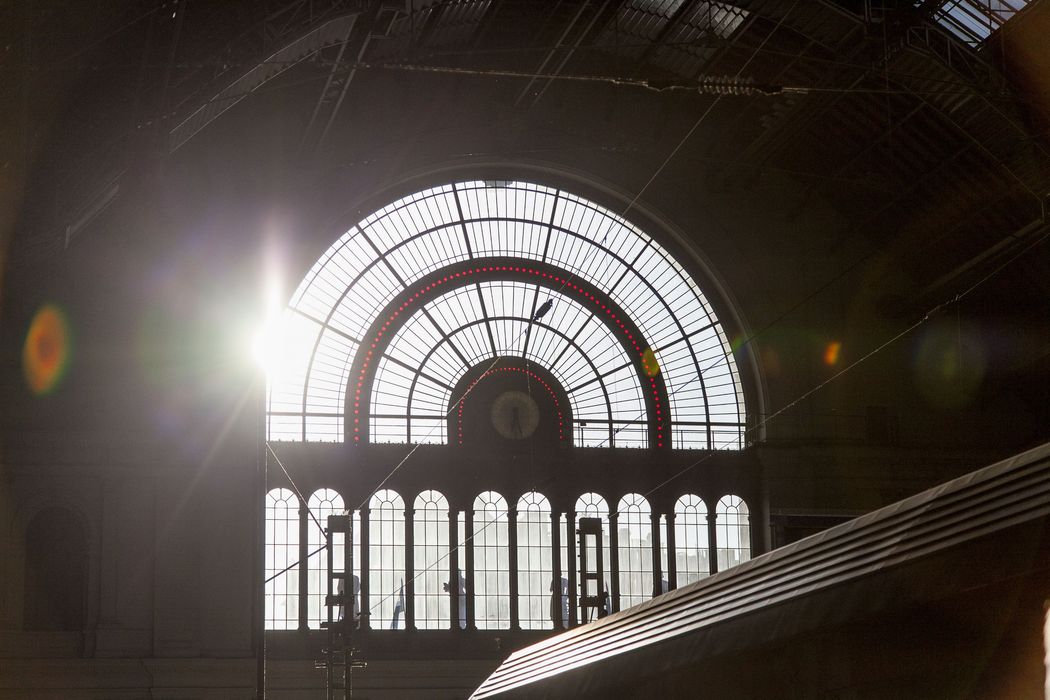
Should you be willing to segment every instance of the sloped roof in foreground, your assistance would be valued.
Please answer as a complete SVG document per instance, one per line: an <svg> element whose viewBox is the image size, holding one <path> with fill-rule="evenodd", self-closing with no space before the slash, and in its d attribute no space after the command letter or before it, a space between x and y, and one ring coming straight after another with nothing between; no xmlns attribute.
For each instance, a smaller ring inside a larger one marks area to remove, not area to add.
<svg viewBox="0 0 1050 700"><path fill-rule="evenodd" d="M556 636L513 653L471 696L476 699L586 695L678 669L716 656L784 641L800 634L1011 577L1023 576L1046 564L1027 547L1013 545L1018 529L1035 524L1041 533L1050 517L1050 442L828 530L632 608ZM983 547L993 541L996 560L993 566L974 566L967 555L980 539Z"/></svg>

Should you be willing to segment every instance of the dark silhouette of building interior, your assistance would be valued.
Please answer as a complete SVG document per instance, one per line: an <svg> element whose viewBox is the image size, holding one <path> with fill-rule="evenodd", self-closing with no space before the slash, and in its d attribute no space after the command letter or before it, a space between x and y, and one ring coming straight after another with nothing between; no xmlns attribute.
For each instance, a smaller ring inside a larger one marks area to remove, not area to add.
<svg viewBox="0 0 1050 700"><path fill-rule="evenodd" d="M534 697L1047 698L1050 579L1050 42L1049 0L733 0L110 0L21 0L0 9L0 698L443 698Z"/></svg>

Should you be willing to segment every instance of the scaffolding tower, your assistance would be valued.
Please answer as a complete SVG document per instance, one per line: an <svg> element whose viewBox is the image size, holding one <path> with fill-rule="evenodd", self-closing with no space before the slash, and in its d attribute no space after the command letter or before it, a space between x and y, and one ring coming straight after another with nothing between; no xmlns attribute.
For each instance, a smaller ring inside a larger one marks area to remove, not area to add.
<svg viewBox="0 0 1050 700"><path fill-rule="evenodd" d="M601 518L580 518L578 532L579 583L580 589L579 602L581 623L586 623L605 616L608 611L608 592L603 589L602 573L604 569L603 554L603 532ZM593 568L589 565L594 562Z"/></svg>
<svg viewBox="0 0 1050 700"><path fill-rule="evenodd" d="M327 631L327 644L322 650L322 658L317 665L325 671L326 700L347 700L353 696L352 675L354 669L366 667L365 663L356 658L359 651L353 646L354 632L360 618L358 606L359 584L353 573L352 521L349 514L328 516L325 530L327 586L324 604L327 610L327 619L320 626ZM336 565L337 548L341 549L343 555L341 567Z"/></svg>

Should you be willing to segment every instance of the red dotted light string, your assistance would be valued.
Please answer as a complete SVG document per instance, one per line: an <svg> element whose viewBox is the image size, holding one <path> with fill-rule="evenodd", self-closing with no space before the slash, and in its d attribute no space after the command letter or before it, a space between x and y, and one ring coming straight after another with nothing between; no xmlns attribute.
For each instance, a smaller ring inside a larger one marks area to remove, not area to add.
<svg viewBox="0 0 1050 700"><path fill-rule="evenodd" d="M477 274L497 272L507 272L532 275L561 285L561 289L568 288L601 309L619 328L636 352L644 371L645 363L645 351L622 319L600 299L572 281L544 271L526 267L504 266L479 267L451 273L429 283L410 296L393 311L377 332L366 352L355 388L353 411L353 440L356 445L361 442L360 409L361 393L371 365L374 352L391 326L402 313L431 291L448 283ZM657 447L662 448L664 444L663 438L664 424L660 395L655 377L650 377L650 388L654 403ZM462 411L462 401L460 401L460 416Z"/></svg>
<svg viewBox="0 0 1050 700"><path fill-rule="evenodd" d="M498 372L515 372L525 374L540 383L546 390L554 402L557 410L559 440L564 440L564 426L563 413L559 399L553 389L538 375L530 370L514 367L501 367L488 370L470 384L467 394L484 378ZM457 427L459 445L463 445L463 412L466 401L466 393L464 399L459 401Z"/></svg>

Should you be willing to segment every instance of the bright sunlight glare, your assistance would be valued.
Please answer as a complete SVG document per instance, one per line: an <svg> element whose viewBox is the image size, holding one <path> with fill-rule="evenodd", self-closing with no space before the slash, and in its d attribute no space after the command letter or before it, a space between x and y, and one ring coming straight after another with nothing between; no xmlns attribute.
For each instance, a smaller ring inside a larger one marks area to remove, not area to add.
<svg viewBox="0 0 1050 700"><path fill-rule="evenodd" d="M282 314L284 307L283 277L281 271L281 256L272 241L267 245L263 261L260 295L262 299L262 321L251 336L250 345L251 355L256 365L270 376L279 369L283 361L284 347L287 341L282 330L284 325Z"/></svg>

